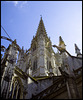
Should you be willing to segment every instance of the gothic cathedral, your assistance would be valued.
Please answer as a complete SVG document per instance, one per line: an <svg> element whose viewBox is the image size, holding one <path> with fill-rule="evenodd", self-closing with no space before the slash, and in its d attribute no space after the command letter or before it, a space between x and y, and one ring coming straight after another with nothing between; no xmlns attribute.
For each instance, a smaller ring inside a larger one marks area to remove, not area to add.
<svg viewBox="0 0 83 100"><path fill-rule="evenodd" d="M80 53L80 49L78 48L76 44L75 45L75 49L77 56L73 56L66 50L66 46L61 36L59 38L59 46L53 45L50 39L47 35L43 21L41 17L36 34L33 38L31 42L31 45L29 49L25 51L23 47L22 48L18 48L16 40L15 40L9 45L4 54L4 56L2 60L1 61L1 67L3 70L3 72L1 78L1 97L5 99L77 99L82 98L82 54ZM53 49L53 47L55 47L57 48L57 52L55 53Z"/></svg>

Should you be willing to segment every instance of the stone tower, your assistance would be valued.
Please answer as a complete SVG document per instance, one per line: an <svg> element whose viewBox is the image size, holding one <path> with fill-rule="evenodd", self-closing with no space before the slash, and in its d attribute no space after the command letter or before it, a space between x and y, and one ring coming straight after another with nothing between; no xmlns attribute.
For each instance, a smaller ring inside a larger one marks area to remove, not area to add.
<svg viewBox="0 0 83 100"><path fill-rule="evenodd" d="M33 37L33 39L31 43L31 52L30 50L31 54L32 70L32 76L49 76L47 75L51 72L52 73L54 73L53 70L55 67L55 63L53 59L55 59L54 54L54 50L53 52L52 45L50 39L51 38L48 38L45 28L42 18L43 17L41 17L37 31L35 37Z"/></svg>

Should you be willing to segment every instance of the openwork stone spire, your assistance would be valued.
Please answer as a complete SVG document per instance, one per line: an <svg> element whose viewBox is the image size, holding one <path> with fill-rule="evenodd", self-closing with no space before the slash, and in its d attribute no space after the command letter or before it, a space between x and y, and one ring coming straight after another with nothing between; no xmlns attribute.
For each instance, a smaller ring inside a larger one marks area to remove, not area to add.
<svg viewBox="0 0 83 100"><path fill-rule="evenodd" d="M38 26L38 27L36 35L37 36L41 34L46 35L46 32L44 24L42 19L42 15Z"/></svg>

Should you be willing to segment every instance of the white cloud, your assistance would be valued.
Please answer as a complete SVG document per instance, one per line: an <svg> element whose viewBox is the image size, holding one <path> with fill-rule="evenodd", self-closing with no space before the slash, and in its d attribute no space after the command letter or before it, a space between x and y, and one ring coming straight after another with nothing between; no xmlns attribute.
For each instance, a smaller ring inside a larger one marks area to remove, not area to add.
<svg viewBox="0 0 83 100"><path fill-rule="evenodd" d="M13 3L15 7L18 3L18 1L5 1L8 3Z"/></svg>
<svg viewBox="0 0 83 100"><path fill-rule="evenodd" d="M11 3L15 4L13 5L18 7L20 8L24 8L23 7L27 6L28 2L29 1L7 1L5 2Z"/></svg>
<svg viewBox="0 0 83 100"><path fill-rule="evenodd" d="M28 2L26 1L22 1L20 5L21 9L22 8L25 6L27 6Z"/></svg>
<svg viewBox="0 0 83 100"><path fill-rule="evenodd" d="M18 1L13 1L14 5L16 6L18 3Z"/></svg>

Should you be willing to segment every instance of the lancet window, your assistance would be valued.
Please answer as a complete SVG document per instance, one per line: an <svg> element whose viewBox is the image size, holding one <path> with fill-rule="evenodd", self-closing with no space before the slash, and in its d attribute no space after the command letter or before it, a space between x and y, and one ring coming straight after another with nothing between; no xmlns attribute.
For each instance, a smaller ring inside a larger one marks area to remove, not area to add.
<svg viewBox="0 0 83 100"><path fill-rule="evenodd" d="M10 99L20 99L21 88L19 84L18 85L18 81L15 81L12 85L10 95Z"/></svg>
<svg viewBox="0 0 83 100"><path fill-rule="evenodd" d="M49 72L52 67L51 64L51 61L48 60L48 57L47 60L47 68Z"/></svg>
<svg viewBox="0 0 83 100"><path fill-rule="evenodd" d="M34 72L37 68L37 59L35 59L33 63L33 70Z"/></svg>

